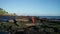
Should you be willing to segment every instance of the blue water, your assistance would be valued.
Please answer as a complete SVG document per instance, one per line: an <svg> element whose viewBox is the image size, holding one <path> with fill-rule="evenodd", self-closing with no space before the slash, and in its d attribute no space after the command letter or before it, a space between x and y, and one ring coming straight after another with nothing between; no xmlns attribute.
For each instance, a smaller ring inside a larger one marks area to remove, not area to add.
<svg viewBox="0 0 60 34"><path fill-rule="evenodd" d="M0 16L0 22L5 22L9 19L15 19L17 17L13 16ZM47 19L51 18L60 19L60 16L38 16L41 18L49 18ZM59 19L59 21L60 21L60 20Z"/></svg>
<svg viewBox="0 0 60 34"><path fill-rule="evenodd" d="M0 16L0 22L7 22L7 20L11 19L15 19L15 16Z"/></svg>
<svg viewBox="0 0 60 34"><path fill-rule="evenodd" d="M11 16L0 16L0 22L5 22L9 19L15 19L17 17ZM60 16L38 16L41 18L51 18L60 19ZM8 32L0 32L0 34L8 34ZM60 27L60 24L59 25Z"/></svg>
<svg viewBox="0 0 60 34"><path fill-rule="evenodd" d="M51 18L60 19L60 16L38 16L41 18L49 18L47 19Z"/></svg>
<svg viewBox="0 0 60 34"><path fill-rule="evenodd" d="M39 16L39 18L40 18L43 19L41 18L53 19L60 19L60 16ZM60 20L48 20L51 21L56 21L60 22Z"/></svg>

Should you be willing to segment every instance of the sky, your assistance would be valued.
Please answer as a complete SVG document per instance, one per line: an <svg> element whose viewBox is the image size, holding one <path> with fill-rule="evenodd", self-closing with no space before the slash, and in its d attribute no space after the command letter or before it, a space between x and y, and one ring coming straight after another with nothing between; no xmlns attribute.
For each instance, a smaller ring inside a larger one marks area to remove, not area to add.
<svg viewBox="0 0 60 34"><path fill-rule="evenodd" d="M60 16L60 0L0 0L0 8L2 8L9 13L16 13L18 15L23 15L36 16Z"/></svg>

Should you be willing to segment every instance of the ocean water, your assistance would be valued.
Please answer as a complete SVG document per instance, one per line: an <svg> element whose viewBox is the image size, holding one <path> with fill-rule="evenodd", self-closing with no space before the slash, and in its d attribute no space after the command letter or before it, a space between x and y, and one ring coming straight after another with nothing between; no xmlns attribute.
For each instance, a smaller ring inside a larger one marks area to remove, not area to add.
<svg viewBox="0 0 60 34"><path fill-rule="evenodd" d="M0 21L5 22L9 19L15 19L17 17L13 16L0 16ZM38 16L41 18L51 18L60 19L60 16ZM8 32L0 32L0 34L8 34ZM58 24L59 25L60 27L60 24Z"/></svg>
<svg viewBox="0 0 60 34"><path fill-rule="evenodd" d="M0 22L5 22L10 19L15 19L15 16L0 16Z"/></svg>
<svg viewBox="0 0 60 34"><path fill-rule="evenodd" d="M9 19L15 19L17 17L15 16L0 16L0 22L5 22ZM47 19L51 18L60 19L60 16L39 16L39 18L49 18ZM59 19L59 21L60 21L60 20Z"/></svg>
<svg viewBox="0 0 60 34"><path fill-rule="evenodd" d="M41 18L46 18L50 19L51 18L60 19L60 16L38 16Z"/></svg>
<svg viewBox="0 0 60 34"><path fill-rule="evenodd" d="M53 19L60 19L60 16L39 16L39 18L40 18L43 19L41 18ZM60 20L49 20L52 21L56 21L60 22Z"/></svg>

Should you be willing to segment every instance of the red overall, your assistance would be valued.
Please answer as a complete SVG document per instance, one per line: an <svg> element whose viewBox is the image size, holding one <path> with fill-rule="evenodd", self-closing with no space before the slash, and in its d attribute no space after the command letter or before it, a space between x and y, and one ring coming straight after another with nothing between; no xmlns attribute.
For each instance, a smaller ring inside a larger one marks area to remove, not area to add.
<svg viewBox="0 0 60 34"><path fill-rule="evenodd" d="M34 24L34 17L32 17L32 24Z"/></svg>

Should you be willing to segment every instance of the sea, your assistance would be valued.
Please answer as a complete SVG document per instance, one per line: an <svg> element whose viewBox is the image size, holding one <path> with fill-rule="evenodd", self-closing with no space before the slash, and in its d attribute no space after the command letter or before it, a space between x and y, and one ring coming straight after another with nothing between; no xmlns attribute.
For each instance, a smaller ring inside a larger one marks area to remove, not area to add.
<svg viewBox="0 0 60 34"><path fill-rule="evenodd" d="M46 18L50 19L51 18L60 19L60 16L38 16L41 18Z"/></svg>
<svg viewBox="0 0 60 34"><path fill-rule="evenodd" d="M15 19L17 17L15 16L0 16L0 22L5 22L10 19ZM55 19L60 19L60 16L39 16L39 18L48 18L46 19L54 18ZM60 21L60 20L59 20L59 21Z"/></svg>
<svg viewBox="0 0 60 34"><path fill-rule="evenodd" d="M17 17L15 16L0 16L0 22L5 22L10 19L15 19ZM50 19L51 18L60 19L60 16L39 16L39 18L46 18ZM0 34L8 34L8 32L0 32Z"/></svg>
<svg viewBox="0 0 60 34"><path fill-rule="evenodd" d="M0 16L0 22L7 22L7 20L11 19L15 19L17 17L15 16Z"/></svg>

